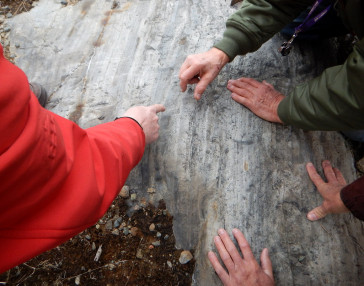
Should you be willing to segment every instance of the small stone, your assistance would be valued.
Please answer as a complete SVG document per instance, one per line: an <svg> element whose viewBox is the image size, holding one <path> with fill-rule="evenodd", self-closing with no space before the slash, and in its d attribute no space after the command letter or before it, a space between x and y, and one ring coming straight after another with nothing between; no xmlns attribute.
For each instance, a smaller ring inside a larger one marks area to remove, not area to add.
<svg viewBox="0 0 364 286"><path fill-rule="evenodd" d="M126 225L126 222L122 222L121 226L124 227L126 227L127 223Z"/></svg>
<svg viewBox="0 0 364 286"><path fill-rule="evenodd" d="M114 229L112 232L113 235L118 236L119 236L120 232L118 229Z"/></svg>
<svg viewBox="0 0 364 286"><path fill-rule="evenodd" d="M85 237L87 240L91 240L91 236L90 235L86 235Z"/></svg>
<svg viewBox="0 0 364 286"><path fill-rule="evenodd" d="M15 44L16 49L17 48L20 48L20 44Z"/></svg>
<svg viewBox="0 0 364 286"><path fill-rule="evenodd" d="M357 169L361 172L364 173L364 156L363 158L359 160L356 164Z"/></svg>
<svg viewBox="0 0 364 286"><path fill-rule="evenodd" d="M109 270L111 270L111 271L115 269L116 267L114 264L110 263L108 265Z"/></svg>
<svg viewBox="0 0 364 286"><path fill-rule="evenodd" d="M147 192L151 194L156 193L156 189L154 188L149 188L148 187Z"/></svg>
<svg viewBox="0 0 364 286"><path fill-rule="evenodd" d="M68 2L64 0L62 0L60 3L65 6L69 5L68 4Z"/></svg>
<svg viewBox="0 0 364 286"><path fill-rule="evenodd" d="M299 262L302 263L304 261L305 257L306 256L300 256L298 259Z"/></svg>
<svg viewBox="0 0 364 286"><path fill-rule="evenodd" d="M136 255L137 258L142 259L143 258L143 254L141 249L138 249Z"/></svg>
<svg viewBox="0 0 364 286"><path fill-rule="evenodd" d="M94 241L92 244L92 249L93 251L96 250L96 245Z"/></svg>
<svg viewBox="0 0 364 286"><path fill-rule="evenodd" d="M80 285L80 276L78 275L75 279L75 283L76 285Z"/></svg>
<svg viewBox="0 0 364 286"><path fill-rule="evenodd" d="M13 14L9 12L6 14L6 18L12 18L13 16Z"/></svg>
<svg viewBox="0 0 364 286"><path fill-rule="evenodd" d="M129 233L129 229L126 227L124 227L123 230L124 235L128 235Z"/></svg>
<svg viewBox="0 0 364 286"><path fill-rule="evenodd" d="M107 221L107 222L105 226L106 230L112 230L113 226L113 224L112 220L111 220Z"/></svg>
<svg viewBox="0 0 364 286"><path fill-rule="evenodd" d="M161 244L161 243L159 240L154 242L153 241L152 245L157 247L158 246L162 245Z"/></svg>
<svg viewBox="0 0 364 286"><path fill-rule="evenodd" d="M119 191L119 195L123 198L128 198L129 196L129 186L123 186L120 192Z"/></svg>
<svg viewBox="0 0 364 286"><path fill-rule="evenodd" d="M162 211L163 215L167 215L167 210L164 210Z"/></svg>
<svg viewBox="0 0 364 286"><path fill-rule="evenodd" d="M180 256L179 259L180 264L185 264L189 262L189 261L193 259L193 256L190 251L185 250L183 251L182 251Z"/></svg>
<svg viewBox="0 0 364 286"><path fill-rule="evenodd" d="M168 240L169 236L167 233L164 237L165 240Z"/></svg>
<svg viewBox="0 0 364 286"><path fill-rule="evenodd" d="M172 264L168 259L167 263L168 267L172 268L173 265Z"/></svg>
<svg viewBox="0 0 364 286"><path fill-rule="evenodd" d="M156 237L159 237L157 238L161 237L161 233L159 232L157 232Z"/></svg>
<svg viewBox="0 0 364 286"><path fill-rule="evenodd" d="M119 227L122 220L122 218L119 218L115 220L113 224L114 228L118 228Z"/></svg>
<svg viewBox="0 0 364 286"><path fill-rule="evenodd" d="M136 236L138 232L138 228L136 227L132 227L130 230L130 232L132 236Z"/></svg>
<svg viewBox="0 0 364 286"><path fill-rule="evenodd" d="M99 229L101 227L99 226L101 225L97 224L95 225L96 229Z"/></svg>
<svg viewBox="0 0 364 286"><path fill-rule="evenodd" d="M153 222L149 227L149 229L151 232L155 230L155 225Z"/></svg>
<svg viewBox="0 0 364 286"><path fill-rule="evenodd" d="M150 249L154 249L154 246L153 245L149 245L148 249L149 248Z"/></svg>
<svg viewBox="0 0 364 286"><path fill-rule="evenodd" d="M83 265L81 268L81 271L85 271L86 269Z"/></svg>
<svg viewBox="0 0 364 286"><path fill-rule="evenodd" d="M140 210L140 206L139 205L135 205L134 208L135 212L136 211Z"/></svg>
<svg viewBox="0 0 364 286"><path fill-rule="evenodd" d="M4 28L4 32L7 33L11 31L11 28L7 26L5 27Z"/></svg>
<svg viewBox="0 0 364 286"><path fill-rule="evenodd" d="M5 16L4 15L0 15L0 24L4 22L5 20Z"/></svg>
<svg viewBox="0 0 364 286"><path fill-rule="evenodd" d="M137 197L138 196L134 193L130 195L131 200L134 201L135 201Z"/></svg>

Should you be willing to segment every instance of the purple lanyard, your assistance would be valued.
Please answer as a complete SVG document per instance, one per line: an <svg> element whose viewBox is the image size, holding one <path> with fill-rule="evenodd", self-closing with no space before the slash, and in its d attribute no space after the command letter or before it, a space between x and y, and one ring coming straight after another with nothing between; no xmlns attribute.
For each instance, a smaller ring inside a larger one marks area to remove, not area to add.
<svg viewBox="0 0 364 286"><path fill-rule="evenodd" d="M331 9L332 3L329 5L322 11L317 15L316 16L311 18L311 17L313 13L321 2L325 1L323 0L317 0L314 4L306 17L302 23L296 28L294 33L291 38L288 42L284 42L278 50L282 55L283 56L285 56L289 54L291 49L292 49L292 44L294 40L298 35L300 32L306 30L311 27L317 22Z"/></svg>

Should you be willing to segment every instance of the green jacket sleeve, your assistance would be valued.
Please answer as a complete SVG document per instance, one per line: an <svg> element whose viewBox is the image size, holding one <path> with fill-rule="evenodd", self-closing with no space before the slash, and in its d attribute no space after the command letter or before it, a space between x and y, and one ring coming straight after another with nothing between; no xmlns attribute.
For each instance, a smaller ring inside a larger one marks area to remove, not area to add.
<svg viewBox="0 0 364 286"><path fill-rule="evenodd" d="M360 41L355 44L354 49L344 64L326 69L321 75L314 79L296 87L291 94L281 101L278 107L278 115L283 122L306 130L338 130L343 131L364 129L364 36Z"/></svg>
<svg viewBox="0 0 364 286"><path fill-rule="evenodd" d="M231 61L238 55L242 55L251 52L256 51L262 44L268 40L296 17L306 8L314 2L313 0L244 0L241 8L228 19L226 25L226 29L223 36L223 39L213 46L225 52Z"/></svg>

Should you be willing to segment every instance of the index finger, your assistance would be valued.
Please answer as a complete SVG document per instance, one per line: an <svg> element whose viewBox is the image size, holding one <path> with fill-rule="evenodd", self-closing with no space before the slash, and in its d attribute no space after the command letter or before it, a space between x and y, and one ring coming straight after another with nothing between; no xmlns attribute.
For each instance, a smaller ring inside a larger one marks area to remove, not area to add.
<svg viewBox="0 0 364 286"><path fill-rule="evenodd" d="M249 261L251 260L255 260L255 259L249 244L245 237L241 231L237 229L233 229L233 234L237 241L244 258L244 259Z"/></svg>
<svg viewBox="0 0 364 286"><path fill-rule="evenodd" d="M150 107L157 113L162 112L163 112L167 109L161 104L155 104Z"/></svg>
<svg viewBox="0 0 364 286"><path fill-rule="evenodd" d="M317 172L316 169L312 163L307 163L306 168L306 169L308 173L310 178L314 184L317 188L325 183L321 177Z"/></svg>

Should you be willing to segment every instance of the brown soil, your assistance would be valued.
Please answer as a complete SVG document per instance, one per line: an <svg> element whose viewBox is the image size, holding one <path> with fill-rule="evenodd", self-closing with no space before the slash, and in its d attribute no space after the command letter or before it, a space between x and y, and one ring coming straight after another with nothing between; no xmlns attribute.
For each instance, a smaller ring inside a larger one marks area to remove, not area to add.
<svg viewBox="0 0 364 286"><path fill-rule="evenodd" d="M151 285L191 285L195 262L194 258L184 265L179 262L180 255L182 251L175 248L175 238L173 232L173 217L169 214L163 201L157 207L147 204L144 199L136 205L137 201L133 201L118 196L104 217L94 226L54 249L40 255L31 260L0 275L0 285ZM28 11L32 8L33 0L0 0L0 8L8 6L13 15ZM127 203L139 209L129 216L130 210ZM4 56L10 56L9 47L4 47ZM68 5L75 4L79 0L68 0ZM98 260L94 260L100 247L101 253ZM4 11L0 10L5 15Z"/></svg>
<svg viewBox="0 0 364 286"><path fill-rule="evenodd" d="M190 285L195 262L193 259L184 265L179 262L179 258L182 251L175 248L175 239L173 234L172 225L173 218L165 208L165 204L161 201L158 207L150 205L143 206L130 217L126 214L129 208L126 200L118 196L105 216L94 226L86 230L62 245L0 275L0 281L5 281L9 285L159 285ZM102 250L99 259L95 259L99 248ZM121 225L117 227L113 224L117 221Z"/></svg>

